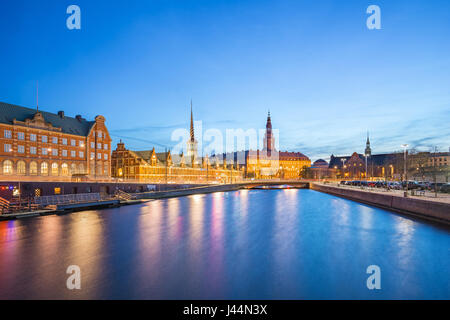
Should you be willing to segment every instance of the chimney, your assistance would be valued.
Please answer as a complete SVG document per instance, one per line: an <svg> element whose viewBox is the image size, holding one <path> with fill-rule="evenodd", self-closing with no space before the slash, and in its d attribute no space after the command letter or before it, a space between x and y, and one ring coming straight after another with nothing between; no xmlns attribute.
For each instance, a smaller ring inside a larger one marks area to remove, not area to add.
<svg viewBox="0 0 450 320"><path fill-rule="evenodd" d="M58 111L58 115L60 118L64 118L64 111Z"/></svg>
<svg viewBox="0 0 450 320"><path fill-rule="evenodd" d="M83 119L81 115L76 115L75 119L76 118L80 123Z"/></svg>

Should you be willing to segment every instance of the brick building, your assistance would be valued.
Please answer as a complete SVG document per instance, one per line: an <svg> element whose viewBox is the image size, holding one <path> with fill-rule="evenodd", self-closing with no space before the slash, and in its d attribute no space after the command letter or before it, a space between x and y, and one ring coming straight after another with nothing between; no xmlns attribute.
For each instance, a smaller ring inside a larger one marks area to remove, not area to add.
<svg viewBox="0 0 450 320"><path fill-rule="evenodd" d="M212 159L209 161L208 157L199 158L199 163L191 163L191 157L186 157L182 154L172 155L170 151L166 153L157 153L155 149L143 151L134 151L126 149L124 143L120 142L112 153L112 176L120 180L125 181L156 183L165 183L166 181L170 183L208 183L215 182L220 183L237 182L242 180L244 171L234 168L223 163L220 165Z"/></svg>
<svg viewBox="0 0 450 320"><path fill-rule="evenodd" d="M105 124L105 118L99 114L94 121L89 121L78 115L74 117L67 117L62 110L56 114L43 111L0 102L0 180L25 180L56 181L98 179L108 179L110 175L110 162L111 139Z"/></svg>

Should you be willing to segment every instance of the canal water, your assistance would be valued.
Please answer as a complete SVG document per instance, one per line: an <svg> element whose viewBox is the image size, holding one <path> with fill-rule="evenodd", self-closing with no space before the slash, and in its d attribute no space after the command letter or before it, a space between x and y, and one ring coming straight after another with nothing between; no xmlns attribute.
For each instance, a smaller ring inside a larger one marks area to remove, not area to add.
<svg viewBox="0 0 450 320"><path fill-rule="evenodd" d="M153 201L144 204L105 210L75 213L63 216L51 216L15 221L0 222L0 298L83 299L450 299L450 233L449 229L315 191L314 190L259 190L209 194ZM81 273L81 290L68 290L66 269L72 265L79 266ZM368 276L366 269L372 265L380 266L381 290L369 290L366 283Z"/></svg>

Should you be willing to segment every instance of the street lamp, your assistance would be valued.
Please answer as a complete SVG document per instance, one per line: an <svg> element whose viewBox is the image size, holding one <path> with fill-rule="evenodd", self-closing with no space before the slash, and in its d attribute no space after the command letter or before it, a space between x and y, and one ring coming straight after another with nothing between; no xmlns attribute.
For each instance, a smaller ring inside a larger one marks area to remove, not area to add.
<svg viewBox="0 0 450 320"><path fill-rule="evenodd" d="M407 144L402 144L401 146L404 150L404 179L406 183L406 191L404 195L406 198L407 196L408 188L407 171L407 149L409 145Z"/></svg>
<svg viewBox="0 0 450 320"><path fill-rule="evenodd" d="M342 166L342 177L343 179L345 175L344 168L345 159L343 158L341 158Z"/></svg>
<svg viewBox="0 0 450 320"><path fill-rule="evenodd" d="M367 162L368 154L365 154L365 178L367 182L368 178L367 180L368 173L367 175L368 172L367 171Z"/></svg>

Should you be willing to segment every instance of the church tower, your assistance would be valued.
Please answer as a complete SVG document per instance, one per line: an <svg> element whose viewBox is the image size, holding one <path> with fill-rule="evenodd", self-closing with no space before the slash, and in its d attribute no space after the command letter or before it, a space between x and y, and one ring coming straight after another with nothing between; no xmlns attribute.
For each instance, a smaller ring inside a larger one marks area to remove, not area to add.
<svg viewBox="0 0 450 320"><path fill-rule="evenodd" d="M271 156L271 152L275 150L274 145L275 147L275 143L272 131L272 127L271 120L270 112L269 110L266 126L266 130L264 138L264 149L262 150L267 151L267 156Z"/></svg>
<svg viewBox="0 0 450 320"><path fill-rule="evenodd" d="M196 165L197 157L197 141L195 140L194 129L193 113L192 104L192 99L191 102L191 108L190 129L190 137L188 141L187 142L187 160L188 158L191 162L193 168Z"/></svg>
<svg viewBox="0 0 450 320"><path fill-rule="evenodd" d="M367 133L367 138L365 151L365 155L369 157L371 156L371 150L369 137L369 133Z"/></svg>

